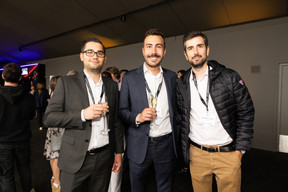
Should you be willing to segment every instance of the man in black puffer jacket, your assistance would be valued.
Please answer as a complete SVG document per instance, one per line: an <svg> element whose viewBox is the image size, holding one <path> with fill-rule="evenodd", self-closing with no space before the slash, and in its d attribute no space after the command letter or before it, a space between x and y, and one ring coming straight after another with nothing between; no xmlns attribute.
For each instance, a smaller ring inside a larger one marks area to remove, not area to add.
<svg viewBox="0 0 288 192"><path fill-rule="evenodd" d="M14 164L16 163L20 179L23 192L28 192L33 191L31 187L30 151L30 141L31 137L30 124L30 120L34 118L35 114L35 101L33 96L26 90L24 86L19 86L18 83L20 81L22 72L20 67L15 63L11 63L4 66L4 70L2 76L5 82L4 86L0 88L0 191L7 192L16 192L14 173Z"/></svg>
<svg viewBox="0 0 288 192"><path fill-rule="evenodd" d="M181 148L184 161L187 166L190 159L190 169L193 188L195 192L212 192L212 176L215 175L219 192L229 191L234 192L241 192L241 159L246 150L250 150L253 136L254 108L253 103L247 88L238 73L233 70L229 69L215 61L207 61L207 57L209 53L208 41L206 35L201 32L191 32L183 37L184 49L184 55L191 65L191 69L187 70L177 82L177 102L178 108L177 119L181 125L180 136Z"/></svg>

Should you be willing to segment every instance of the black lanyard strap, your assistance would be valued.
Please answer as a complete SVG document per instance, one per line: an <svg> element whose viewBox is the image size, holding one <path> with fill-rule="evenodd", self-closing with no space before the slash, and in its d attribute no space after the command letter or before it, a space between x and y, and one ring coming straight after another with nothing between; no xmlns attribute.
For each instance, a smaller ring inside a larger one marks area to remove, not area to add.
<svg viewBox="0 0 288 192"><path fill-rule="evenodd" d="M95 101L93 93L89 83L88 79L84 73L85 84L86 84L88 88L89 94L91 96L93 103L94 105L95 103ZM105 87L103 83L102 85L102 88L100 96L100 98L99 103L102 99L103 95L105 91Z"/></svg>
<svg viewBox="0 0 288 192"><path fill-rule="evenodd" d="M162 85L163 81L163 77L162 80L158 87L157 91L155 95L155 97L153 97L153 95L151 91L145 78L144 77L145 81L145 85L147 90L149 94L152 98L157 98L160 92Z"/></svg>
<svg viewBox="0 0 288 192"><path fill-rule="evenodd" d="M193 80L199 96L202 103L205 105L207 112L209 111L208 105L209 99L209 66L208 69L208 78L207 83L206 98L206 102L205 102L200 93L198 89L198 86L195 73L192 71L193 76Z"/></svg>

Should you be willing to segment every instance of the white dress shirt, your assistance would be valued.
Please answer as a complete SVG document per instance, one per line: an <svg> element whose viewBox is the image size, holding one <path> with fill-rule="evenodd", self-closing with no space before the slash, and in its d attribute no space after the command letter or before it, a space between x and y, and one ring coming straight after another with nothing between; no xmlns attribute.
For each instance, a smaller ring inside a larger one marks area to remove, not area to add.
<svg viewBox="0 0 288 192"><path fill-rule="evenodd" d="M221 123L214 105L211 98L209 93L208 106L208 113L206 107L201 101L196 87L193 80L192 70L191 72L190 81L191 100L190 121L190 129L189 138L194 142L201 145L214 146L219 146L228 144L232 142L232 138L229 135L224 128ZM208 66L204 75L201 79L197 79L197 83L198 89L200 94L206 103L206 97L208 77Z"/></svg>
<svg viewBox="0 0 288 192"><path fill-rule="evenodd" d="M169 110L168 99L165 81L163 77L163 71L160 65L160 73L158 73L155 77L148 69L144 63L143 68L144 72L144 76L153 96L155 97L158 88L161 81L163 81L161 89L157 98L157 106L156 104L157 117L154 117L154 120L150 123L150 127L149 136L152 137L157 137L162 136L168 134L172 132L172 129L170 119ZM147 98L149 101L150 95L147 89L146 88Z"/></svg>
<svg viewBox="0 0 288 192"><path fill-rule="evenodd" d="M109 142L109 138L108 134L104 134L100 132L105 128L108 129L107 117L105 116L101 116L101 117L93 119L92 122L92 129L91 136L88 149L89 150L101 147L107 145ZM102 78L100 75L100 80L95 84L92 78L84 71L92 91L93 96L96 103L94 104L98 104L102 90L102 86L104 86L103 83ZM92 105L93 101L91 96L87 84L86 86L87 90L89 99L89 104ZM83 109L81 113L82 121L86 121L83 116ZM105 101L105 91L101 100L101 101Z"/></svg>

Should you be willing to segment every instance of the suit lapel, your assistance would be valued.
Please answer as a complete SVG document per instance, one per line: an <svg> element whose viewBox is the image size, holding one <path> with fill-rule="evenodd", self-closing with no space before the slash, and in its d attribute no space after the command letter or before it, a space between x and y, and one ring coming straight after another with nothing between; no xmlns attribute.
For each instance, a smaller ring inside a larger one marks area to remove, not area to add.
<svg viewBox="0 0 288 192"><path fill-rule="evenodd" d="M143 103L139 103L140 106L141 104L143 108L147 108L149 107L148 102L146 89L145 84L145 80L143 68L143 65L141 65L136 71L134 79L135 79L137 93L138 93L139 98L143 98L140 100L144 101Z"/></svg>
<svg viewBox="0 0 288 192"><path fill-rule="evenodd" d="M170 79L170 77L169 77L167 72L166 69L162 68L163 72L163 76L165 83L167 94L169 109L170 118L171 122L171 125L173 125L173 115L174 117L172 102L173 102L171 96L172 98L172 87Z"/></svg>
<svg viewBox="0 0 288 192"><path fill-rule="evenodd" d="M166 70L163 68L162 67L163 71L163 76L165 83L166 88L167 90L167 94L168 98L169 106L170 107L172 91L171 83L168 75Z"/></svg>
<svg viewBox="0 0 288 192"><path fill-rule="evenodd" d="M104 89L105 89L105 95L108 101L107 100L108 104L109 107L109 103L113 103L112 100L113 98L111 97L114 97L111 90L111 86L109 86L109 83L105 77L102 77ZM110 116L109 111L106 115L107 117L108 127L111 127L110 123L109 119L110 121ZM113 110L113 106L111 106L110 110Z"/></svg>
<svg viewBox="0 0 288 192"><path fill-rule="evenodd" d="M84 73L83 70L80 74L79 72L78 75L76 77L78 81L77 81L79 88L80 93L84 93L83 94L81 94L81 98L83 99L81 99L83 107L84 108L88 107L90 105L89 103L89 99L87 90L84 77Z"/></svg>

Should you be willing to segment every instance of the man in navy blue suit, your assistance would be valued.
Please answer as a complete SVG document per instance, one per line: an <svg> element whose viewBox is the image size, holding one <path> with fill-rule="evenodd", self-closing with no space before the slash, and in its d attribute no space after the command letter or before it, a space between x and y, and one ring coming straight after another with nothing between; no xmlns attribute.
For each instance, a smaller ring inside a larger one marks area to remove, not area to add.
<svg viewBox="0 0 288 192"><path fill-rule="evenodd" d="M127 136L127 154L129 161L131 188L132 192L144 192L148 178L149 168L154 167L155 170L158 192L171 192L175 165L176 153L176 136L174 114L176 99L175 90L177 77L175 72L162 68L160 64L166 52L164 34L158 29L151 29L146 32L142 50L144 58L144 64L138 68L130 71L124 76L121 89L119 106L120 114L120 118L128 125Z"/></svg>

